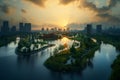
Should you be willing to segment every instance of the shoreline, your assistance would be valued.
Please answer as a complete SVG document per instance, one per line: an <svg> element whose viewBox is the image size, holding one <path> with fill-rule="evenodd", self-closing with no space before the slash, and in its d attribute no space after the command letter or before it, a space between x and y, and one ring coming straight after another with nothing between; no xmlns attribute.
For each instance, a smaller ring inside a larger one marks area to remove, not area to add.
<svg viewBox="0 0 120 80"><path fill-rule="evenodd" d="M33 54L35 54L40 51L44 50L50 47L55 46L55 44L50 44L48 45L40 48L40 49L29 52L24 53L26 52L22 52L18 51L18 46L15 50L15 53L19 56L29 56Z"/></svg>
<svg viewBox="0 0 120 80"><path fill-rule="evenodd" d="M59 72L64 72L62 73L66 72L65 73L73 72L77 73L75 72L80 72L86 68L86 64L88 63L86 60L87 60L89 56L90 58L92 54L93 57L95 51L100 47L96 47L98 48L92 48L90 51L89 53L88 51L88 54L82 56L82 54L80 59L81 61L80 60L81 64L80 65L76 65L75 63L68 64L64 64L70 59L68 57L70 56L69 52L68 54L62 54L62 52L58 53L56 56L52 56L46 60L44 64L46 68L47 68L52 71ZM58 59L56 58L63 58L66 60L61 63L57 62L59 63L57 63L53 61ZM76 57L76 59L74 58L76 61L77 59ZM62 65L61 67L59 66ZM92 53L90 52L92 51ZM83 61L85 60L85 62Z"/></svg>

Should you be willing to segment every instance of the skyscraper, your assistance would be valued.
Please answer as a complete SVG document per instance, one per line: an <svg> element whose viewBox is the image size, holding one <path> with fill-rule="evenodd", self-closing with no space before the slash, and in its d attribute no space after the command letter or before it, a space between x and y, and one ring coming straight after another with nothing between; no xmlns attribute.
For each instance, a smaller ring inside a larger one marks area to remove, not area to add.
<svg viewBox="0 0 120 80"><path fill-rule="evenodd" d="M45 29L48 31L49 31L49 28Z"/></svg>
<svg viewBox="0 0 120 80"><path fill-rule="evenodd" d="M87 24L86 31L87 35L91 35L92 33L92 24Z"/></svg>
<svg viewBox="0 0 120 80"><path fill-rule="evenodd" d="M40 29L43 31L46 29L42 28Z"/></svg>
<svg viewBox="0 0 120 80"><path fill-rule="evenodd" d="M98 34L102 33L102 25L97 25L96 28L96 33L100 33Z"/></svg>
<svg viewBox="0 0 120 80"><path fill-rule="evenodd" d="M3 21L3 26L2 24L1 31L2 35L8 35L9 33L9 28L10 30L9 25L9 21Z"/></svg>
<svg viewBox="0 0 120 80"><path fill-rule="evenodd" d="M71 30L69 29L71 28L67 27L67 31Z"/></svg>
<svg viewBox="0 0 120 80"><path fill-rule="evenodd" d="M24 23L26 24L22 23L19 23L19 31L22 32L31 32L31 23Z"/></svg>
<svg viewBox="0 0 120 80"><path fill-rule="evenodd" d="M25 29L25 32L31 32L31 23L25 23L25 27L24 25Z"/></svg>
<svg viewBox="0 0 120 80"><path fill-rule="evenodd" d="M24 32L24 24L23 23L19 23L19 30L20 32Z"/></svg>

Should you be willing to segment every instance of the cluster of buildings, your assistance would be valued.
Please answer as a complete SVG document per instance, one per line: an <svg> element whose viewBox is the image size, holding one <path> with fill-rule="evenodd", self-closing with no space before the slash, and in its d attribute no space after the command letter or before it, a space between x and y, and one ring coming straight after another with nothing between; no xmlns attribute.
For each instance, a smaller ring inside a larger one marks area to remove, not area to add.
<svg viewBox="0 0 120 80"><path fill-rule="evenodd" d="M10 35L15 34L19 32L31 32L31 23L19 23L19 29L17 30L16 26L12 26L11 28L9 21L3 21L0 31L0 35Z"/></svg>
<svg viewBox="0 0 120 80"><path fill-rule="evenodd" d="M18 26L20 27L13 26L11 28L9 21L3 21L2 26L0 26L0 36L3 35L10 35L18 33L30 33L32 29L30 28L32 27L31 23L19 23L19 25ZM84 31L82 32L84 32L88 35L95 34L100 34L104 33L111 34L120 34L120 29L119 28L111 27L108 29L104 30L102 29L102 25L100 24L95 26L97 27L95 28L94 29L92 24L87 24L87 26L86 26ZM49 33L64 32L70 32L71 31L70 28L66 28L64 29L55 27L51 28L47 28L43 27L44 28L41 28L40 32L42 33L46 33L44 34Z"/></svg>
<svg viewBox="0 0 120 80"><path fill-rule="evenodd" d="M12 26L11 28L10 23L9 21L3 21L1 26L0 27L1 28L0 31L0 35L10 35L18 33L30 33L31 31L31 27L32 27L31 23L24 23L20 22L18 26L20 27ZM48 28L42 27L44 28L41 28L40 32L43 33L50 33L59 32L68 31L71 29L68 28L64 29L55 27L53 28Z"/></svg>
<svg viewBox="0 0 120 80"><path fill-rule="evenodd" d="M104 33L109 34L116 35L120 35L120 28L114 26L112 27L111 27L105 30Z"/></svg>
<svg viewBox="0 0 120 80"><path fill-rule="evenodd" d="M97 27L95 28L94 29L92 24L86 24L88 25L84 28L86 29L84 30L87 35L96 34L109 34L116 35L120 35L120 28L119 27L115 27L115 26L107 28L103 30L102 25L100 24L95 26Z"/></svg>
<svg viewBox="0 0 120 80"><path fill-rule="evenodd" d="M49 33L50 32L65 32L70 30L70 28L63 29L55 27L53 28L41 28L41 32L44 32L42 33L47 32Z"/></svg>
<svg viewBox="0 0 120 80"><path fill-rule="evenodd" d="M92 25L93 24L87 24L86 29L85 27L86 34L90 35L94 33L99 34L101 34L103 32L102 27L102 25L98 24L100 25L96 25L96 30L94 32Z"/></svg>
<svg viewBox="0 0 120 80"><path fill-rule="evenodd" d="M8 21L3 21L3 23L1 27L1 35L5 35L10 34L11 31L11 33L16 32L16 27L14 25L11 29Z"/></svg>
<svg viewBox="0 0 120 80"><path fill-rule="evenodd" d="M31 23L19 23L19 32L31 32Z"/></svg>

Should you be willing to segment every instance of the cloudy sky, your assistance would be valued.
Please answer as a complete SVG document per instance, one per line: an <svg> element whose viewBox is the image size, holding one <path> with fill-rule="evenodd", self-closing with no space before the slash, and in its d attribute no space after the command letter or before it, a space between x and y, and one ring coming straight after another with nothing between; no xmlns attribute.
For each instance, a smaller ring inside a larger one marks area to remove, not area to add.
<svg viewBox="0 0 120 80"><path fill-rule="evenodd" d="M56 25L60 27L64 27L71 24L77 24L96 23L106 23L116 25L120 23L120 0L0 0L0 22L2 22L4 20L9 20L12 25L14 24L16 25L20 22L30 22L34 25L37 25L37 27L34 27L33 25L33 29L38 29L41 27L38 25Z"/></svg>

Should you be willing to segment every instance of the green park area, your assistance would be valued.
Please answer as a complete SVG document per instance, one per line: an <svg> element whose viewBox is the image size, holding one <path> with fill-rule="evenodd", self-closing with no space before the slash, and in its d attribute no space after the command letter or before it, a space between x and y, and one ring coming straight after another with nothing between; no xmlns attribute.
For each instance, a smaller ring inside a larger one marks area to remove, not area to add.
<svg viewBox="0 0 120 80"><path fill-rule="evenodd" d="M93 41L90 37L86 36L80 36L76 38L73 39L76 40L79 42L80 42L80 46L76 48L74 44L73 42L73 44L69 49L65 50L58 52L60 51L54 51L57 53L54 53L54 55L47 59L45 63L44 64L46 67L54 71L63 72L79 72L84 69L87 65L91 66L92 65L91 60L94 56L95 51L99 49L100 45L99 43Z"/></svg>

